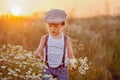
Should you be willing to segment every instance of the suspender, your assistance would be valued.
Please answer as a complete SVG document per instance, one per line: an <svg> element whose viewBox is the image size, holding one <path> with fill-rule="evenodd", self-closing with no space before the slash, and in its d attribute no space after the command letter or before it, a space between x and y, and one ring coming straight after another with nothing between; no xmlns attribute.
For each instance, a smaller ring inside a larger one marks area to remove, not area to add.
<svg viewBox="0 0 120 80"><path fill-rule="evenodd" d="M60 66L64 67L65 65L65 57L66 49L67 41L67 37L68 36L64 35L64 48L63 53L62 62ZM45 61L46 64L49 68L48 59L48 43L47 45L49 35L46 36L45 47L45 54L46 52Z"/></svg>
<svg viewBox="0 0 120 80"><path fill-rule="evenodd" d="M66 50L67 40L67 36L64 35L64 46L63 55L62 62L63 68L65 65L65 56Z"/></svg>

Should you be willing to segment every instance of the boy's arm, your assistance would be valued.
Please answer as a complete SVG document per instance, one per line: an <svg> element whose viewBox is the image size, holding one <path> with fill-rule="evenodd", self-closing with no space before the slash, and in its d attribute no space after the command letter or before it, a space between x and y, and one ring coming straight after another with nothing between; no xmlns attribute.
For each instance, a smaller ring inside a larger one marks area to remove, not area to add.
<svg viewBox="0 0 120 80"><path fill-rule="evenodd" d="M70 37L67 37L67 45L68 55L69 61L71 68L75 68L75 66L76 68L75 63L77 63L77 62L73 54L72 43Z"/></svg>
<svg viewBox="0 0 120 80"><path fill-rule="evenodd" d="M69 60L74 59L73 51L72 47L72 43L70 37L67 36L67 46L68 54L68 58L71 59Z"/></svg>
<svg viewBox="0 0 120 80"><path fill-rule="evenodd" d="M41 37L40 43L38 47L34 53L34 54L36 58L40 58L43 52L43 47L44 49L45 43L46 35L45 35Z"/></svg>

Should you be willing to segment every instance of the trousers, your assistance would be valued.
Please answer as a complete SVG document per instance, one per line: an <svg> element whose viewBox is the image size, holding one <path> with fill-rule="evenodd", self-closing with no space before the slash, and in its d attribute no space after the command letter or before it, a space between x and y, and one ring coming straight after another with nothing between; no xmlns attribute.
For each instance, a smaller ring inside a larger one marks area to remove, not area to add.
<svg viewBox="0 0 120 80"><path fill-rule="evenodd" d="M57 78L59 80L69 80L68 77L68 70L66 66L65 67L61 67L53 68L49 67L44 69L43 74L43 79L46 80L54 80L52 79Z"/></svg>

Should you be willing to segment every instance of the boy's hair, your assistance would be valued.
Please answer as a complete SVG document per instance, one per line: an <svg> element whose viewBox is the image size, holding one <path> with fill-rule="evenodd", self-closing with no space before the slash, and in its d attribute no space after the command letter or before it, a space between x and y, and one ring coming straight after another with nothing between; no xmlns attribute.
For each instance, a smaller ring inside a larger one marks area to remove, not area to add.
<svg viewBox="0 0 120 80"><path fill-rule="evenodd" d="M60 23L65 24L65 22L64 22L67 15L66 14L63 10L57 9L53 9L49 11L45 14L44 21L46 23Z"/></svg>

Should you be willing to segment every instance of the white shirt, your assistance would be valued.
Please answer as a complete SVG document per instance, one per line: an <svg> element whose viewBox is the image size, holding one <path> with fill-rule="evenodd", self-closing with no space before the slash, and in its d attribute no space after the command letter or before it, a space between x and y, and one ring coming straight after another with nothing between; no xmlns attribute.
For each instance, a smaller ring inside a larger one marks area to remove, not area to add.
<svg viewBox="0 0 120 80"><path fill-rule="evenodd" d="M48 58L48 63L50 67L58 67L62 62L63 55L64 51L63 52L64 48L64 34L62 34L62 38L60 39L55 39L49 34L48 40L47 45L48 43L48 54L47 52ZM66 48L65 58L65 62L64 62L67 67L68 61L67 54L67 50ZM44 56L45 54L44 59L45 59L46 54L44 51Z"/></svg>

